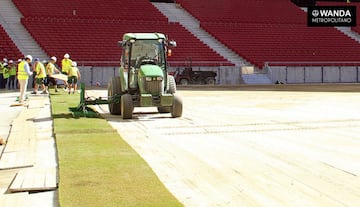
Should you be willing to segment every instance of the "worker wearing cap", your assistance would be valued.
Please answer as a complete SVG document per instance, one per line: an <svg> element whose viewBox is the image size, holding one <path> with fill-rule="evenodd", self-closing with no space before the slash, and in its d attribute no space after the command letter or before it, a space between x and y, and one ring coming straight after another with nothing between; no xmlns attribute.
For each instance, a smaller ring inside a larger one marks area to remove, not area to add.
<svg viewBox="0 0 360 207"><path fill-rule="evenodd" d="M10 75L9 74L8 64L6 61L3 65L3 83L2 88L6 88L7 82Z"/></svg>
<svg viewBox="0 0 360 207"><path fill-rule="evenodd" d="M4 73L4 63L6 63L5 59L6 61L5 57L1 63L0 61L0 89L5 87L3 87L4 83L4 75L3 77Z"/></svg>
<svg viewBox="0 0 360 207"><path fill-rule="evenodd" d="M68 76L68 74L72 67L72 60L70 59L70 55L66 53L64 56L64 57L61 62L62 71L62 75L63 74ZM68 85L67 81L64 81L65 86L65 90L66 89Z"/></svg>
<svg viewBox="0 0 360 207"><path fill-rule="evenodd" d="M35 66L34 70L36 71L35 81L34 92L31 94L37 94L37 92L39 88L39 86L41 86L43 91L42 90L42 94L47 94L47 93L44 82L46 77L46 73L44 64L38 59L36 59Z"/></svg>
<svg viewBox="0 0 360 207"><path fill-rule="evenodd" d="M20 87L20 90L19 103L23 103L23 101L24 101L28 83L29 76L32 76L33 73L30 71L30 67L29 63L33 62L32 61L32 57L31 55L27 55L24 60L21 61L18 65L18 79Z"/></svg>
<svg viewBox="0 0 360 207"><path fill-rule="evenodd" d="M47 77L45 83L45 85L48 91L48 88L50 82L51 82L55 89L55 92L58 92L57 87L57 80L56 82L55 78L51 77L56 71L56 73L60 73L60 71L56 68L55 64L57 60L58 59L54 56L53 55L50 59L49 63L46 66L46 71Z"/></svg>
<svg viewBox="0 0 360 207"><path fill-rule="evenodd" d="M25 58L21 58L17 60L16 69L16 77L18 77L18 66L24 59ZM18 78L16 78L16 88L19 89L20 88L20 84Z"/></svg>
<svg viewBox="0 0 360 207"><path fill-rule="evenodd" d="M77 89L77 82L81 77L81 75L76 62L72 62L72 67L69 72L68 80L69 86L69 93L68 91L69 95L71 93L71 89L73 89L72 93L74 94L74 93Z"/></svg>
<svg viewBox="0 0 360 207"><path fill-rule="evenodd" d="M15 65L13 60L9 60L8 65L9 72L8 87L9 90L14 89L15 89L16 85L15 81L16 77L16 65Z"/></svg>

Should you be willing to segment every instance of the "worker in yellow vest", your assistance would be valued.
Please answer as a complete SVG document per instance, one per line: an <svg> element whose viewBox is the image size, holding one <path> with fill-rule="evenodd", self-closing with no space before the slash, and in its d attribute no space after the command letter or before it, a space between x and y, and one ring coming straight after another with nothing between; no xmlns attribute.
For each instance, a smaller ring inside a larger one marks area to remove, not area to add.
<svg viewBox="0 0 360 207"><path fill-rule="evenodd" d="M17 88L16 87L15 83L16 75L16 65L15 65L13 60L9 60L8 65L9 71L8 88L9 90Z"/></svg>
<svg viewBox="0 0 360 207"><path fill-rule="evenodd" d="M34 91L31 93L36 95L40 85L42 87L42 91L41 94L48 94L48 92L46 90L45 84L44 82L46 77L46 73L44 64L37 58L35 60L34 66L35 64L35 68L34 68L36 72L35 81Z"/></svg>
<svg viewBox="0 0 360 207"><path fill-rule="evenodd" d="M0 89L4 88L4 75L3 77L4 73L4 65L7 61L7 60L5 57L2 62L0 60Z"/></svg>
<svg viewBox="0 0 360 207"><path fill-rule="evenodd" d="M30 65L29 65L32 61L32 57L31 55L27 55L24 60L21 61L18 65L18 79L20 87L20 95L18 100L21 105L24 102L27 88L29 76L32 76L33 73L30 70Z"/></svg>
<svg viewBox="0 0 360 207"><path fill-rule="evenodd" d="M3 66L3 84L2 88L6 88L7 83L10 76L9 71L8 63L4 63Z"/></svg>
<svg viewBox="0 0 360 207"><path fill-rule="evenodd" d="M60 73L60 71L56 68L55 64L57 60L58 59L54 56L53 55L50 59L50 60L46 66L46 72L47 76L46 80L45 85L48 91L49 83L51 82L54 87L56 93L57 91L58 93L57 86L57 81L51 76L55 73Z"/></svg>
<svg viewBox="0 0 360 207"><path fill-rule="evenodd" d="M9 65L8 63L4 63L3 66L3 78L4 78L3 82L4 80L3 85L4 83L3 88L6 88L6 86L10 76L9 69Z"/></svg>
<svg viewBox="0 0 360 207"><path fill-rule="evenodd" d="M81 75L76 62L72 62L72 68L70 69L68 77L69 89L68 93L70 94L71 93L71 89L73 89L72 93L74 94L77 89L77 83L78 81L81 77Z"/></svg>
<svg viewBox="0 0 360 207"><path fill-rule="evenodd" d="M61 62L62 74L69 76L68 75L68 74L72 67L72 60L70 59L70 55L66 53L64 56L64 57ZM68 86L68 82L66 81L64 81L65 86L65 90L66 90Z"/></svg>

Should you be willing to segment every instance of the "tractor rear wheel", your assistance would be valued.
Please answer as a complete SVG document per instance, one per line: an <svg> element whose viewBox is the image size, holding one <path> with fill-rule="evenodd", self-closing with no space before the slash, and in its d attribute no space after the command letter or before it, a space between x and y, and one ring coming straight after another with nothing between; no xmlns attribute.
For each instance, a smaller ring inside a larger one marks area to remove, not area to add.
<svg viewBox="0 0 360 207"><path fill-rule="evenodd" d="M180 85L189 85L189 80L187 79L181 79L180 81Z"/></svg>
<svg viewBox="0 0 360 207"><path fill-rule="evenodd" d="M108 85L108 96L110 99L108 105L109 110L111 114L116 115L120 115L121 113L121 104L120 100L114 100L114 96L117 95L121 95L121 84L119 75L114 77L113 76Z"/></svg>
<svg viewBox="0 0 360 207"><path fill-rule="evenodd" d="M182 102L181 98L176 95L174 95L173 102L172 110L171 111L171 116L174 118L183 116L182 115Z"/></svg>
<svg viewBox="0 0 360 207"><path fill-rule="evenodd" d="M122 118L125 119L132 119L133 109L134 109L133 104L132 96L129 94L125 94L121 96L121 110Z"/></svg>

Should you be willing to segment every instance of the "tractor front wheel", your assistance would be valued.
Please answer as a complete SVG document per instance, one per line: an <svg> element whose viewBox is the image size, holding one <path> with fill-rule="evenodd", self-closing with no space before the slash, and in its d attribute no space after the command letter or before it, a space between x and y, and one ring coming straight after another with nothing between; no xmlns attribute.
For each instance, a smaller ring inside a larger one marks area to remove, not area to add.
<svg viewBox="0 0 360 207"><path fill-rule="evenodd" d="M134 107L133 108L133 103L132 96L129 94L125 94L121 96L121 110L122 118L125 119L132 119L132 115Z"/></svg>
<svg viewBox="0 0 360 207"><path fill-rule="evenodd" d="M169 75L168 78L168 92L172 94L175 94L176 92L176 82L174 78L174 76Z"/></svg>
<svg viewBox="0 0 360 207"><path fill-rule="evenodd" d="M121 94L121 88L120 77L118 76L114 77L113 76L108 85L108 94L109 100L108 107L111 114L116 115L120 115L121 113L121 103L119 99L116 100L115 97L116 95L120 96Z"/></svg>
<svg viewBox="0 0 360 207"><path fill-rule="evenodd" d="M182 102L181 98L176 95L174 95L173 102L172 110L171 111L171 116L174 118L183 116L182 115Z"/></svg>

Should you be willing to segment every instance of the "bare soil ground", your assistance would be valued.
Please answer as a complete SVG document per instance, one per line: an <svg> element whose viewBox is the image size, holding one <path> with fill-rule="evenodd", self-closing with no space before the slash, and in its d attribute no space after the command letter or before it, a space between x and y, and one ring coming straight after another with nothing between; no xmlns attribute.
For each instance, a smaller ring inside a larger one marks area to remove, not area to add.
<svg viewBox="0 0 360 207"><path fill-rule="evenodd" d="M359 104L360 100L360 86L356 84L344 84L340 85L293 85L206 87L183 87L177 92L182 96L184 105L183 117L174 119L168 114L158 114L154 108L136 108L133 120L122 120L121 117L110 115L105 104L97 108L109 122L132 147L146 160L169 190L186 206L300 206L357 206L360 202L360 120ZM94 96L106 96L106 90L91 90L87 93Z"/></svg>

